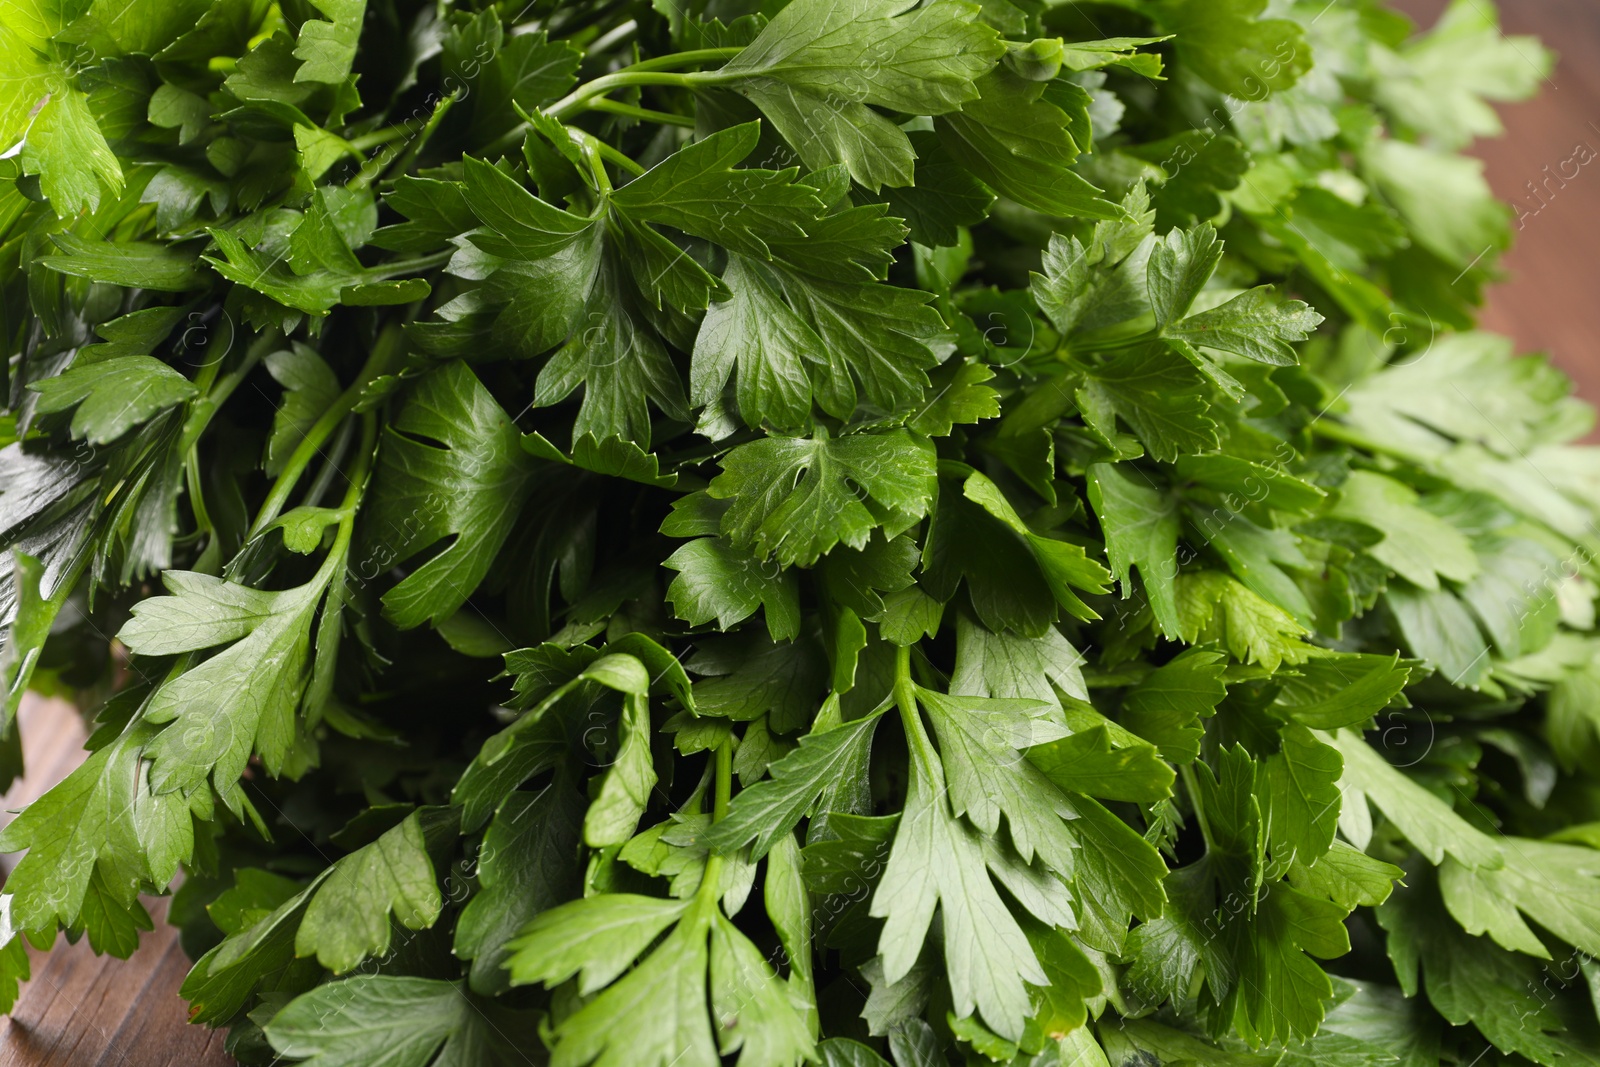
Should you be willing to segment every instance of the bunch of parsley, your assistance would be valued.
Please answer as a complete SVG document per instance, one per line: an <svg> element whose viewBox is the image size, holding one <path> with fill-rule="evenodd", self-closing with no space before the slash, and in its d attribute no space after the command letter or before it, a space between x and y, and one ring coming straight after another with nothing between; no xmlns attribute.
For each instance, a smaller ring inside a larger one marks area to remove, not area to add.
<svg viewBox="0 0 1600 1067"><path fill-rule="evenodd" d="M1049 1065L1600 1063L1600 636L1595 633L1600 457L1578 444L1593 419L1547 363L1471 326L1509 223L1462 146L1499 128L1490 103L1533 93L1549 62L1535 43L1504 39L1483 0L1459 0L1428 34L1371 0L234 0L8 0L0 9L0 325L8 366L0 454L5 782L22 771L14 713L25 688L73 693L96 713L87 762L0 831L0 849L26 851L0 895L0 1001L59 933L126 957L162 893L196 961L183 989L197 1023L228 1027L235 1055L339 1067L552 1063L560 1067Z"/></svg>

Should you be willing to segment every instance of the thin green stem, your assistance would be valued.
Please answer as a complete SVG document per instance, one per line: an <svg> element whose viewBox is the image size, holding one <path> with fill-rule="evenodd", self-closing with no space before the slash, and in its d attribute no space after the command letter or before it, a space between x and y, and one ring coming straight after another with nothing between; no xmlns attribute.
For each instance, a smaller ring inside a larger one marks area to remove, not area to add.
<svg viewBox="0 0 1600 1067"><path fill-rule="evenodd" d="M547 114L559 120L566 120L585 108L589 101L617 89L638 85L658 85L688 87L694 83L689 74L642 70L628 68L598 78L577 88L566 97L546 109Z"/></svg>
<svg viewBox="0 0 1600 1067"><path fill-rule="evenodd" d="M608 98L596 98L587 103L589 109L660 124L689 128L693 128L696 124L692 117L640 107L615 101Z"/></svg>
<svg viewBox="0 0 1600 1067"><path fill-rule="evenodd" d="M1392 455L1402 458L1412 458L1404 452L1388 447L1378 441L1336 422L1320 417L1306 428L1317 436L1381 454Z"/></svg>
<svg viewBox="0 0 1600 1067"><path fill-rule="evenodd" d="M1201 801L1197 780L1191 765L1183 764L1178 768L1208 851L1214 850L1215 845L1208 819Z"/></svg>
<svg viewBox="0 0 1600 1067"><path fill-rule="evenodd" d="M716 761L716 772L713 817L713 822L721 821L726 815L731 798L732 764L732 738L720 742L715 751Z"/></svg>
<svg viewBox="0 0 1600 1067"><path fill-rule="evenodd" d="M363 162L357 174L346 183L348 188L355 190L367 189L389 166L393 159L403 154L403 148L399 145L391 143L384 146L370 158Z"/></svg>
<svg viewBox="0 0 1600 1067"><path fill-rule="evenodd" d="M448 263L455 253L453 248L423 256L381 264L374 270L374 274L386 279L401 275L435 269Z"/></svg>
<svg viewBox="0 0 1600 1067"><path fill-rule="evenodd" d="M593 148L598 156L603 159L609 160L634 176L642 175L645 171L644 167L614 147L598 139L590 138Z"/></svg>
<svg viewBox="0 0 1600 1067"><path fill-rule="evenodd" d="M183 429L182 448L189 450L203 433L210 420L259 362L281 342L283 336L275 329L269 329L260 335L249 347L239 365L227 374L219 377L220 368L226 354L202 366L194 382L201 395L191 410Z"/></svg>
<svg viewBox="0 0 1600 1067"><path fill-rule="evenodd" d="M309 506L320 506L321 501L336 478L341 477L341 466L349 449L356 427L347 419L336 432L329 445L324 451L326 459L301 501Z"/></svg>
<svg viewBox="0 0 1600 1067"><path fill-rule="evenodd" d="M628 19L594 40L585 49L586 56L590 58L606 54L616 45L628 39L636 34L638 30L638 22L634 19Z"/></svg>
<svg viewBox="0 0 1600 1067"><path fill-rule="evenodd" d="M386 143L404 135L410 131L408 125L402 123L372 131L347 140L351 147L358 151L363 151Z"/></svg>
<svg viewBox="0 0 1600 1067"><path fill-rule="evenodd" d="M364 491L376 444L377 422L375 412L369 410L362 414L362 435L354 467L351 472L344 497L339 508L341 515L334 543L313 581L320 581L324 586L332 580L337 570L344 566L353 534L355 520Z"/></svg>
<svg viewBox="0 0 1600 1067"><path fill-rule="evenodd" d="M452 93L438 101L417 135L406 142L403 150L394 158L383 163L376 176L388 176L405 173L451 109L460 98L458 91Z"/></svg>
<svg viewBox="0 0 1600 1067"><path fill-rule="evenodd" d="M911 646L900 646L896 651L893 696L902 720L908 746L911 752L914 774L927 774L932 781L933 749L922 720L916 695L917 687L912 675L910 654Z"/></svg>
<svg viewBox="0 0 1600 1067"><path fill-rule="evenodd" d="M729 46L685 51L641 61L631 65L618 73L646 71L675 70L685 67L720 61L724 62L733 58L743 51L743 46Z"/></svg>
<svg viewBox="0 0 1600 1067"><path fill-rule="evenodd" d="M704 73L678 73L678 69L706 63L724 62L742 52L741 46L692 50L642 61L602 76L579 87L543 111L552 118L564 121L591 106L591 101L616 89L637 85L663 85L689 88L705 79ZM528 124L524 121L492 143L484 154L489 157L511 145L522 135Z"/></svg>
<svg viewBox="0 0 1600 1067"><path fill-rule="evenodd" d="M730 738L720 742L715 751L715 769L714 794L712 821L717 822L726 816L731 797L732 767L732 742ZM721 893L721 875L725 862L724 856L713 851L707 858L701 882L696 892L694 911L708 921L717 898Z"/></svg>
<svg viewBox="0 0 1600 1067"><path fill-rule="evenodd" d="M896 648L895 661L895 673L893 689L897 705L903 716L915 717L917 713L914 682L911 675L910 654L910 646L900 646Z"/></svg>
<svg viewBox="0 0 1600 1067"><path fill-rule="evenodd" d="M603 201L612 191L612 183L604 165L604 157L601 151L601 141L579 131L571 131L579 135L574 138L593 178Z"/></svg>
<svg viewBox="0 0 1600 1067"><path fill-rule="evenodd" d="M189 496L190 506L198 533L209 534L215 529L206 506L198 453L198 444L191 446L185 458L185 484Z"/></svg>
<svg viewBox="0 0 1600 1067"><path fill-rule="evenodd" d="M212 360L200 368L194 382L202 395L200 400L193 406L182 428L179 447L183 452L185 482L198 532L209 533L214 529L205 500L198 450L198 442L210 420L254 368L282 339L276 329L268 329L249 347L239 365L227 374L218 377L223 357Z"/></svg>
<svg viewBox="0 0 1600 1067"><path fill-rule="evenodd" d="M289 457L284 468L272 486L250 529L247 540L253 539L277 518L300 479L329 436L352 411L367 386L385 373L399 346L387 343L380 337L366 363L355 380L315 422Z"/></svg>

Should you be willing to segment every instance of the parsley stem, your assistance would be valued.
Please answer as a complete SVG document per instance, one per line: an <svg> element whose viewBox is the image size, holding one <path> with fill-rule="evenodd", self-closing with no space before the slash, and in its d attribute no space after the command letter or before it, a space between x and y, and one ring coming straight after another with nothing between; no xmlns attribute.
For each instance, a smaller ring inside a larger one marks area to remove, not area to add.
<svg viewBox="0 0 1600 1067"><path fill-rule="evenodd" d="M1197 781L1191 765L1185 764L1178 768L1208 851L1214 850L1215 844L1206 814L1202 805Z"/></svg>
<svg viewBox="0 0 1600 1067"><path fill-rule="evenodd" d="M915 698L910 665L910 645L904 645L896 647L895 660L895 674L893 686L897 703L903 713L915 710Z"/></svg>
<svg viewBox="0 0 1600 1067"><path fill-rule="evenodd" d="M722 741L715 749L716 771L713 816L713 822L720 821L726 815L731 799L732 759L732 744L731 737Z"/></svg>
<svg viewBox="0 0 1600 1067"><path fill-rule="evenodd" d="M386 279L400 275L430 270L447 264L457 251L452 248L423 256L381 264L375 269L375 273Z"/></svg>
<svg viewBox="0 0 1600 1067"><path fill-rule="evenodd" d="M659 124L691 128L695 127L695 120L688 116L639 107L602 97L590 100L586 106L590 109L630 117Z"/></svg>
<svg viewBox="0 0 1600 1067"><path fill-rule="evenodd" d="M345 458L350 446L355 426L347 419L342 423L331 440L331 444L324 450L326 460L303 497L303 503L309 506L320 506L321 501L336 477L340 476Z"/></svg>
<svg viewBox="0 0 1600 1067"><path fill-rule="evenodd" d="M592 154L600 159L608 160L615 164L628 173L637 176L645 173L645 168L630 157L607 143L585 134L586 143L593 150Z"/></svg>
<svg viewBox="0 0 1600 1067"><path fill-rule="evenodd" d="M910 646L901 646L896 649L895 672L893 695L901 717L908 747L912 756L912 765L916 773L929 775L928 781L937 781L937 773L932 769L934 765L932 745L922 721L916 694L916 686L911 673Z"/></svg>
<svg viewBox="0 0 1600 1067"><path fill-rule="evenodd" d="M710 62L725 61L733 58L743 51L743 46L727 46L685 51L641 61L621 69L617 73L644 71L671 70Z"/></svg>
<svg viewBox="0 0 1600 1067"><path fill-rule="evenodd" d="M438 101L416 135L408 140L401 151L391 159L379 156L363 168L362 176L366 175L368 167L373 167L380 158L384 161L375 168L374 177L392 175L403 175L432 136L448 112L461 97L459 92L453 92ZM362 185L369 184L371 179L367 179Z"/></svg>
<svg viewBox="0 0 1600 1067"><path fill-rule="evenodd" d="M639 62L601 76L576 88L565 97L543 110L544 114L561 121L566 121L584 109L593 107L592 101L616 89L639 85L663 85L689 88L705 78L702 73L678 73L678 68L731 59L742 51L742 47L725 47L686 51ZM491 157L497 151L516 142L528 125L525 120L492 143L484 154Z"/></svg>
<svg viewBox="0 0 1600 1067"><path fill-rule="evenodd" d="M1395 455L1401 458L1410 458L1407 454L1356 431L1335 421L1319 418L1308 425L1307 429L1314 435L1345 444L1383 454Z"/></svg>
<svg viewBox="0 0 1600 1067"><path fill-rule="evenodd" d="M410 126L406 123L402 123L375 130L348 140L349 145L358 152L379 146L404 135L410 131Z"/></svg>
<svg viewBox="0 0 1600 1067"><path fill-rule="evenodd" d="M334 543L313 581L325 585L333 580L335 573L345 565L353 535L355 518L364 492L376 444L377 434L376 413L370 410L361 414L362 435L356 456L356 463L350 474L345 494L339 509L341 513Z"/></svg>
<svg viewBox="0 0 1600 1067"><path fill-rule="evenodd" d="M387 371L390 360L401 349L399 344L380 336L356 380L329 406L307 432L289 457L282 471L274 482L249 531L246 540L254 539L277 518L313 458L321 453L321 449L328 437L354 408L368 385Z"/></svg>
<svg viewBox="0 0 1600 1067"><path fill-rule="evenodd" d="M730 803L732 774L732 741L730 736L715 747L715 770L712 823L718 822L725 817ZM694 898L694 913L704 919L709 919L717 898L721 893L721 874L725 864L725 856L713 851L707 858L701 881Z"/></svg>
<svg viewBox="0 0 1600 1067"><path fill-rule="evenodd" d="M742 47L727 47L685 51L640 62L599 77L575 89L565 97L544 110L555 119L565 120L586 106L591 99L604 95L615 89L638 85L661 85L690 87L703 76L677 72L680 68L731 59L742 51Z"/></svg>
<svg viewBox="0 0 1600 1067"><path fill-rule="evenodd" d="M587 106L589 101L616 89L639 85L659 85L687 87L692 84L690 75L670 72L637 71L630 68L602 76L576 89L566 97L546 109L547 114L559 120L566 120Z"/></svg>
<svg viewBox="0 0 1600 1067"><path fill-rule="evenodd" d="M613 28L594 40L585 50L586 56L592 57L604 54L617 44L635 35L638 30L638 22L634 19L628 19Z"/></svg>

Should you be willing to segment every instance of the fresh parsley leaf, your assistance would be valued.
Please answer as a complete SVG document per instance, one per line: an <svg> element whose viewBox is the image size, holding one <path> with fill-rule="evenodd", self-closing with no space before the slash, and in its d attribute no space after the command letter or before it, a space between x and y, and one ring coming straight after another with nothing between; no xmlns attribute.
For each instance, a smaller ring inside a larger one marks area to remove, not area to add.
<svg viewBox="0 0 1600 1067"><path fill-rule="evenodd" d="M1178 522L1172 497L1148 478L1125 472L1122 466L1098 463L1088 471L1089 500L1103 526L1111 572L1121 584L1124 599L1131 595L1130 576L1136 566L1144 589L1163 633L1178 634L1181 625L1176 595Z"/></svg>
<svg viewBox="0 0 1600 1067"><path fill-rule="evenodd" d="M526 1018L490 1002L478 1001L458 983L426 978L388 975L362 975L300 995L271 1018L264 1031L275 1052L323 1067L346 1067L379 1061L407 1067L473 1062L497 1065L511 1065L521 1058L520 1050L508 1035L526 1022Z"/></svg>
<svg viewBox="0 0 1600 1067"><path fill-rule="evenodd" d="M76 408L71 424L72 436L86 440L92 445L105 445L156 414L194 397L198 393L192 382L166 364L150 356L129 355L72 367L61 375L31 386L41 394L37 409L42 415Z"/></svg>
<svg viewBox="0 0 1600 1067"><path fill-rule="evenodd" d="M752 548L760 557L774 556L782 565L810 565L838 543L861 549L875 527L897 534L925 515L934 495L934 455L929 443L901 429L882 434L859 434L836 438L770 438L735 447L723 458L721 471L708 489L713 498L733 501L722 518L722 531L736 546Z"/></svg>
<svg viewBox="0 0 1600 1067"><path fill-rule="evenodd" d="M295 954L314 957L335 974L349 970L368 957L387 953L391 937L391 918L405 928L414 930L430 926L439 916L442 900L426 848L419 816L415 812L369 844L337 862L310 900L295 937Z"/></svg>
<svg viewBox="0 0 1600 1067"><path fill-rule="evenodd" d="M905 134L866 105L927 115L955 112L978 95L973 83L995 65L1003 50L998 34L973 18L973 10L955 4L911 10L900 0L853 0L844 4L799 0L786 6L738 56L699 83L731 88L756 104L811 168L843 163L857 183L875 191L882 185L911 186L915 155Z"/></svg>
<svg viewBox="0 0 1600 1067"><path fill-rule="evenodd" d="M402 561L444 539L453 540L383 595L384 609L402 628L447 618L462 606L485 576L516 522L519 504L535 488L535 463L520 447L519 434L506 413L464 364L451 362L417 381L386 433L374 481L382 505L363 516L371 538L382 539L388 559Z"/></svg>

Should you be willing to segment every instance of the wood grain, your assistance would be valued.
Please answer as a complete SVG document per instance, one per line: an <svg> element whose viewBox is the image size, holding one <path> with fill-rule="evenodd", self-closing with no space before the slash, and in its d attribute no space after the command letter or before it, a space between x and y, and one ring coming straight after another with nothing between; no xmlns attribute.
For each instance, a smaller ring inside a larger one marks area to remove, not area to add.
<svg viewBox="0 0 1600 1067"><path fill-rule="evenodd" d="M12 1016L0 1026L0 1067L168 1067L220 1067L234 1063L223 1051L224 1032L188 1024L185 1004L177 992L190 964L177 941L176 929L165 924L166 899L147 900L157 930L145 935L139 948L126 962L93 956L86 941L33 956L34 975Z"/></svg>
<svg viewBox="0 0 1600 1067"><path fill-rule="evenodd" d="M176 929L165 924L166 899L145 900L157 928L144 936L138 950L127 961L96 957L85 940L71 946L62 941L49 953L30 951L33 972L12 1015L0 1022L0 1067L225 1067L235 1062L222 1051L224 1033L190 1025L178 990L190 964L178 943ZM74 769L86 757L81 747L88 734L80 717L70 704L28 696L19 714L27 773L3 798L0 826L11 819L10 811L22 807ZM3 869L7 872L15 856L6 856Z"/></svg>
<svg viewBox="0 0 1600 1067"><path fill-rule="evenodd" d="M1591 0L1505 0L1501 5L1507 34L1537 34L1561 51L1561 60L1539 100L1502 108L1506 134L1474 147L1497 194L1526 208L1516 245L1503 261L1508 279L1492 288L1483 317L1485 327L1512 335L1523 350L1545 350L1577 381L1579 394L1600 403L1600 161L1582 170L1578 177L1535 198L1528 185L1545 180L1544 166L1556 169L1580 143L1600 151L1600 11ZM82 943L34 956L34 975L12 1017L0 1024L0 1067L222 1067L233 1062L222 1050L222 1033L188 1025L177 989L189 966L172 929L164 925L165 901L149 902L158 926L129 961L99 959ZM29 775L4 798L4 808L17 808L77 766L84 731L74 712L58 702L30 700L21 714ZM1426 24L1445 6L1444 0L1402 0L1398 5Z"/></svg>

